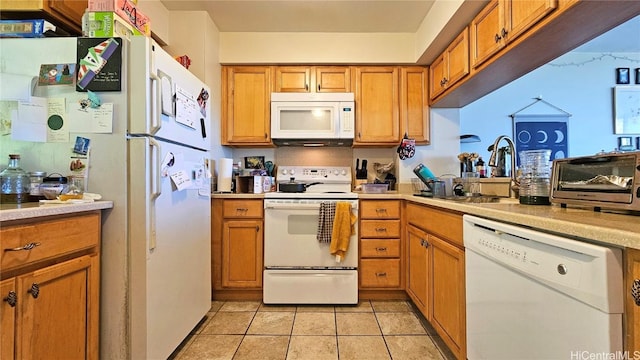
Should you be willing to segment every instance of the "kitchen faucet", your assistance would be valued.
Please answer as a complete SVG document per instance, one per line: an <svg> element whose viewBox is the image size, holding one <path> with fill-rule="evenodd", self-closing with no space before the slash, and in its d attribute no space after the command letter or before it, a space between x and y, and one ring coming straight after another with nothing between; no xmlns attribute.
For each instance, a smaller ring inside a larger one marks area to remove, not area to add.
<svg viewBox="0 0 640 360"><path fill-rule="evenodd" d="M512 139L505 135L500 135L493 143L490 158L488 162L488 166L493 167L498 167L497 161L498 149L499 142L504 139L508 143L509 150L511 157L511 165L510 174L511 180L510 189L515 195L515 197L518 197L519 186L519 182L516 176L516 160L515 145Z"/></svg>

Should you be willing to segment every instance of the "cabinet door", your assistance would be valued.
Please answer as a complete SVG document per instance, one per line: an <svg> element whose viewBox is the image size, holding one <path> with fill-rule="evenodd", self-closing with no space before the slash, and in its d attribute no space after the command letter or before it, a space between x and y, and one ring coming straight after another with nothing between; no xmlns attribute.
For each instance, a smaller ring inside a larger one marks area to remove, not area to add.
<svg viewBox="0 0 640 360"><path fill-rule="evenodd" d="M431 305L429 297L430 287L430 282L429 278L431 265L429 239L427 233L411 225L407 225L408 269L407 291L409 295L425 317L430 321L431 311Z"/></svg>
<svg viewBox="0 0 640 360"><path fill-rule="evenodd" d="M448 75L446 85L446 87L451 86L468 74L469 74L469 37L468 35L469 31L467 26L450 45L447 49L448 61Z"/></svg>
<svg viewBox="0 0 640 360"><path fill-rule="evenodd" d="M222 244L222 286L233 288L260 288L262 285L263 250L262 245L263 233L262 220L240 220L238 221L224 221L223 227Z"/></svg>
<svg viewBox="0 0 640 360"><path fill-rule="evenodd" d="M317 67L315 70L315 81L316 83L315 92L351 92L351 77L350 68L346 66L332 66L330 67Z"/></svg>
<svg viewBox="0 0 640 360"><path fill-rule="evenodd" d="M508 0L492 0L483 9L472 21L470 26L471 50L471 63L474 68L478 66L505 45L500 32L504 25L504 2Z"/></svg>
<svg viewBox="0 0 640 360"><path fill-rule="evenodd" d="M91 303L97 293L97 284L93 284L96 275L92 273L92 259L87 255L57 264L17 277L18 315L16 326L16 358L23 359L88 359L97 358L97 353L91 352L98 347L92 343L88 336L90 324L97 324L97 303Z"/></svg>
<svg viewBox="0 0 640 360"><path fill-rule="evenodd" d="M437 329L445 342L454 353L458 359L466 359L466 329L465 276L464 251L430 234L432 257L432 268L433 300L431 324Z"/></svg>
<svg viewBox="0 0 640 360"><path fill-rule="evenodd" d="M430 99L434 99L446 89L446 85L448 73L448 65L444 58L448 56L447 55L446 51L434 60L430 66L430 74L429 78L430 88Z"/></svg>
<svg viewBox="0 0 640 360"><path fill-rule="evenodd" d="M15 278L10 278L0 282L0 297L3 301L0 305L0 358L4 360L10 360L14 359L15 338L16 301L17 301L15 281Z"/></svg>
<svg viewBox="0 0 640 360"><path fill-rule="evenodd" d="M625 251L626 268L624 297L625 295L626 336L625 341L627 350L632 354L636 351L640 351L640 250L626 248Z"/></svg>
<svg viewBox="0 0 640 360"><path fill-rule="evenodd" d="M223 67L223 91L222 132L223 136L222 144L231 145L252 145L259 146L270 145L270 107L271 79L271 68L262 66L250 67Z"/></svg>
<svg viewBox="0 0 640 360"><path fill-rule="evenodd" d="M519 1L511 0L507 2L508 8L506 12L507 16L505 26L508 30L508 34L506 34L509 41L512 41L527 30L532 26L551 12L557 7L557 0L535 0Z"/></svg>
<svg viewBox="0 0 640 360"><path fill-rule="evenodd" d="M299 66L291 66L289 67L277 67L275 71L275 92L310 92L311 88L311 67Z"/></svg>
<svg viewBox="0 0 640 360"><path fill-rule="evenodd" d="M389 145L398 144L400 140L400 127L398 106L399 102L398 87L398 67L355 67L356 127L356 137L354 141L354 145Z"/></svg>
<svg viewBox="0 0 640 360"><path fill-rule="evenodd" d="M416 144L430 144L430 138L429 114L428 99L428 88L427 69L423 67L404 67L401 69L400 92L400 120L403 127L402 134L407 134L409 138L415 139Z"/></svg>
<svg viewBox="0 0 640 360"><path fill-rule="evenodd" d="M69 19L75 24L80 26L82 23L82 17L88 5L88 2L84 0L48 0L48 4L50 9Z"/></svg>

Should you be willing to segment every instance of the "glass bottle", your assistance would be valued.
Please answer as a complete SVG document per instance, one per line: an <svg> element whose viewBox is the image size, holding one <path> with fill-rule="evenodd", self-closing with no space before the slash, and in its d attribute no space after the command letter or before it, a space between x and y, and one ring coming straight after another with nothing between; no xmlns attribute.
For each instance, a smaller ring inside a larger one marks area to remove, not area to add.
<svg viewBox="0 0 640 360"><path fill-rule="evenodd" d="M30 185L30 179L29 174L20 167L20 154L10 154L9 157L8 167L0 173L1 190L0 195L0 203L23 203L29 201Z"/></svg>

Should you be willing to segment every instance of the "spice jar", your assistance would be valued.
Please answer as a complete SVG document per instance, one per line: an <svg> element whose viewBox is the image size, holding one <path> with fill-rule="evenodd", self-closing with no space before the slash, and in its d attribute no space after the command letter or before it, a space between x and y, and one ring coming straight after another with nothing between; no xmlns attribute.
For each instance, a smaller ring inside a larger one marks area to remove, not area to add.
<svg viewBox="0 0 640 360"><path fill-rule="evenodd" d="M30 201L36 202L45 198L41 191L40 186L46 176L46 172L40 171L35 171L30 173L29 172L30 180L30 190L29 195Z"/></svg>

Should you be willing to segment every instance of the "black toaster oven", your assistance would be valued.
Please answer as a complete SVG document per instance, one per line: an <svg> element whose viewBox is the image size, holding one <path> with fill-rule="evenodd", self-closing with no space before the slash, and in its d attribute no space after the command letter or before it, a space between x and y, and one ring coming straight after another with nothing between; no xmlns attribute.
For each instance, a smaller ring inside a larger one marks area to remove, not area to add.
<svg viewBox="0 0 640 360"><path fill-rule="evenodd" d="M572 204L592 207L597 211L605 209L640 211L640 150L635 152L603 153L591 156L558 159L553 161L550 197L552 203L560 204L564 207L568 204Z"/></svg>

